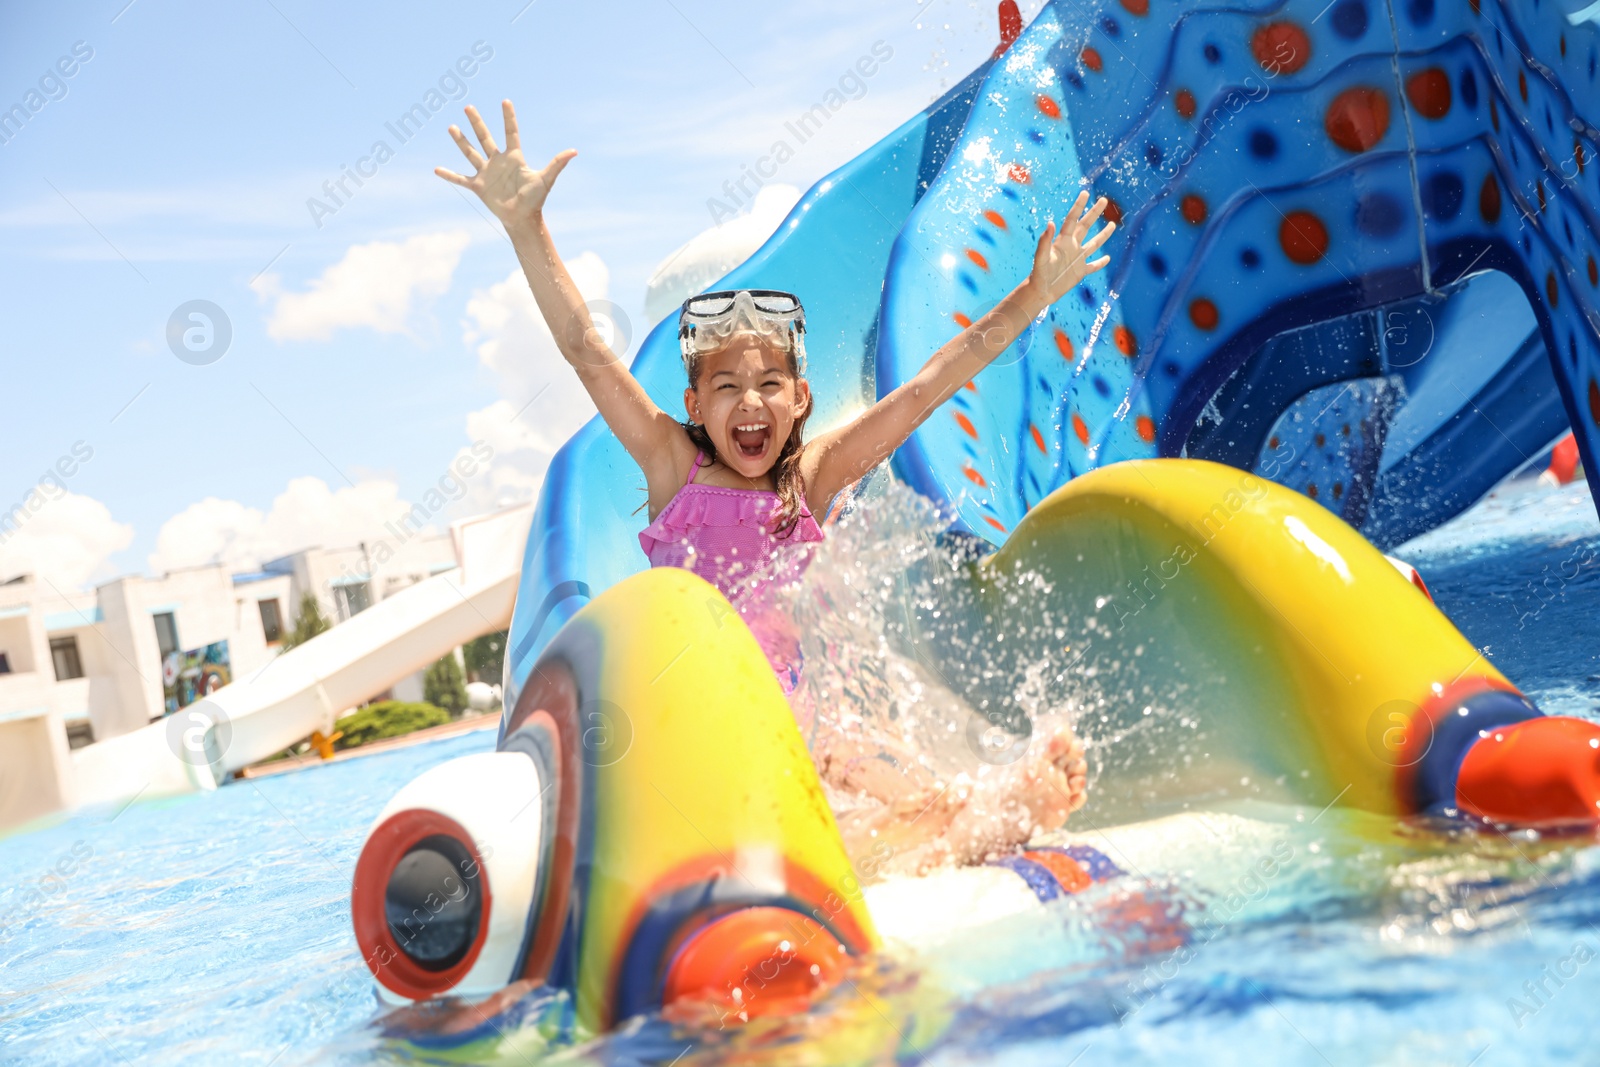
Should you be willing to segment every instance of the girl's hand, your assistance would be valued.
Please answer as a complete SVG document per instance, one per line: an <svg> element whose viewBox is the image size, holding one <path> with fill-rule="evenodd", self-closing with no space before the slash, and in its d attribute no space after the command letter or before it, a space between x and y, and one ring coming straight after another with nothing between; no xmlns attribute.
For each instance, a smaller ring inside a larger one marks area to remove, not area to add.
<svg viewBox="0 0 1600 1067"><path fill-rule="evenodd" d="M1047 306L1060 299L1084 278L1109 264L1109 255L1092 260L1087 258L1100 248L1116 229L1116 223L1108 223L1091 237L1085 237L1107 207L1107 200L1102 196L1085 212L1088 192L1082 191L1063 221L1058 237L1053 219L1049 221L1037 247L1029 283Z"/></svg>
<svg viewBox="0 0 1600 1067"><path fill-rule="evenodd" d="M508 230L530 224L541 212L555 179L577 153L570 149L556 155L542 171L535 171L527 165L520 149L520 140L514 109L509 99L502 102L506 145L503 151L498 147L476 109L468 104L465 111L487 159L466 138L457 126L449 126L449 132L476 173L468 178L442 167L434 169L439 177L473 191Z"/></svg>

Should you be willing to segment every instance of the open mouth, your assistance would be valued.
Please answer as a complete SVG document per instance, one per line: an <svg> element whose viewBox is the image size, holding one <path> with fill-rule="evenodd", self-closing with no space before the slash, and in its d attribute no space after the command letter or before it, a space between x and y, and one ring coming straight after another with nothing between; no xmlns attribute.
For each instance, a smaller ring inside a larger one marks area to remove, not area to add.
<svg viewBox="0 0 1600 1067"><path fill-rule="evenodd" d="M731 442L742 457L749 459L757 459L766 452L772 434L771 427L764 423L753 422L733 426L731 434Z"/></svg>

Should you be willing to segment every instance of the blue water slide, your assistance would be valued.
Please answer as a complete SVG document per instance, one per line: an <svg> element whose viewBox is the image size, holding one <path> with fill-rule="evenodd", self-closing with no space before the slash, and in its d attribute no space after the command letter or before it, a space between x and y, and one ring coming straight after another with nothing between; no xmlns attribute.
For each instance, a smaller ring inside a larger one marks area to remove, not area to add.
<svg viewBox="0 0 1600 1067"><path fill-rule="evenodd" d="M1254 468L1321 500L1381 544L1393 544L1452 517L1570 424L1592 485L1600 471L1600 132L1590 115L1600 95L1600 39L1594 23L1533 0L1479 0L1447 7L1430 0L1241 0L1226 7L1157 0L1053 0L1004 53L888 137L811 189L768 242L721 284L790 288L807 299L816 430L836 423L913 376L931 354L1025 279L1040 232L1084 188L1107 197L1120 228L1111 264L1027 325L1015 343L918 429L892 460L898 475L957 515L957 525L998 545L1038 501L1076 475L1124 459L1191 453ZM598 419L558 452L541 491L510 640L510 699L545 642L593 594L646 565L635 536L645 523L642 477ZM683 375L671 322L651 331L633 372L662 407L677 410Z"/></svg>
<svg viewBox="0 0 1600 1067"><path fill-rule="evenodd" d="M1459 514L1569 428L1534 315L1514 281L1497 271L1473 275L1444 297L1424 297L1275 337L1250 357L1216 395L1188 440L1187 454L1251 469L1320 500L1382 547L1392 547Z"/></svg>
<svg viewBox="0 0 1600 1067"><path fill-rule="evenodd" d="M992 71L945 170L905 223L885 283L877 361L880 392L909 379L933 350L994 305L1025 275L1040 231L1084 187L1107 196L1122 226L1111 267L1053 306L896 454L896 469L923 493L954 502L966 528L997 544L1036 501L1078 473L1132 456L1199 454L1269 471L1343 514L1382 543L1394 543L1455 515L1570 424L1592 480L1600 433L1600 135L1590 114L1600 94L1595 24L1529 0L1440 5L1428 0L1269 0L1226 5L1104 0L1049 4ZM1271 440L1292 425L1307 433L1293 460L1273 464ZM1403 323L1431 313L1432 352L1418 358Z"/></svg>
<svg viewBox="0 0 1600 1067"><path fill-rule="evenodd" d="M908 213L931 184L962 127L991 60L868 150L811 187L760 250L713 287L775 287L801 293L807 308L808 378L817 407L809 423L815 433L854 415L876 398L873 357L880 292L890 249ZM602 420L596 417L563 446L552 460L541 490L524 559L523 576L509 637L506 707L511 707L537 656L561 625L595 594L649 565L636 537L646 524L643 476ZM642 344L631 370L655 402L668 412L681 411L684 380L674 316L656 325Z"/></svg>

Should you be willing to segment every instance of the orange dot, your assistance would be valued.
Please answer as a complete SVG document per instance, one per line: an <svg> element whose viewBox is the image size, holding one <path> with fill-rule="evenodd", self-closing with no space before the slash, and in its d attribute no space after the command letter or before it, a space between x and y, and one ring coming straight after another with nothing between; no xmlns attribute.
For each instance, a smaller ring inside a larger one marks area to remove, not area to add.
<svg viewBox="0 0 1600 1067"><path fill-rule="evenodd" d="M1484 221L1492 224L1498 221L1502 208L1502 199L1499 184L1494 174L1490 173L1485 179L1480 189L1479 204L1480 214Z"/></svg>
<svg viewBox="0 0 1600 1067"><path fill-rule="evenodd" d="M1052 119L1059 119L1061 114L1059 104L1046 94L1039 94L1036 98L1036 106L1041 113Z"/></svg>
<svg viewBox="0 0 1600 1067"><path fill-rule="evenodd" d="M964 414L960 412L955 412L954 418L963 431L975 439L979 437L978 432L968 417Z"/></svg>
<svg viewBox="0 0 1600 1067"><path fill-rule="evenodd" d="M1575 139L1574 146L1574 158L1580 174L1584 173L1586 162L1586 153L1582 141Z"/></svg>
<svg viewBox="0 0 1600 1067"><path fill-rule="evenodd" d="M1040 431L1036 425L1030 424L1030 433L1033 441L1037 448L1044 454L1047 450L1046 444Z"/></svg>
<svg viewBox="0 0 1600 1067"><path fill-rule="evenodd" d="M970 380L963 385L964 389L975 393L978 391L974 381Z"/></svg>
<svg viewBox="0 0 1600 1067"><path fill-rule="evenodd" d="M1592 286L1600 286L1600 266L1592 255L1587 258L1587 274Z"/></svg>
<svg viewBox="0 0 1600 1067"><path fill-rule="evenodd" d="M1324 124L1327 134L1334 143L1349 152L1356 153L1367 151L1380 142L1387 131L1390 119L1390 105L1386 95L1381 90L1368 86L1357 86L1340 92L1330 104L1325 114Z"/></svg>
<svg viewBox="0 0 1600 1067"><path fill-rule="evenodd" d="M1149 6L1148 0L1121 0L1122 6L1130 13L1138 17L1143 17L1148 14Z"/></svg>
<svg viewBox="0 0 1600 1067"><path fill-rule="evenodd" d="M1180 211L1183 218L1191 224L1198 225L1206 220L1208 213L1208 208L1203 198L1194 194L1187 194L1180 200Z"/></svg>
<svg viewBox="0 0 1600 1067"><path fill-rule="evenodd" d="M1307 489L1307 495L1314 500L1319 497L1319 490L1315 483L1309 483Z"/></svg>
<svg viewBox="0 0 1600 1067"><path fill-rule="evenodd" d="M1298 72L1308 63L1311 56L1311 41L1306 32L1293 22L1281 21L1262 26L1253 34L1251 42L1252 53L1259 65L1273 75L1283 73L1292 74Z"/></svg>
<svg viewBox="0 0 1600 1067"><path fill-rule="evenodd" d="M1006 173L1008 178L1021 184L1030 184L1031 180L1031 176L1026 166L1019 163L1012 163L1007 166Z"/></svg>
<svg viewBox="0 0 1600 1067"><path fill-rule="evenodd" d="M986 210L983 215L990 223L1002 230L1008 230L1008 225L1005 219L999 212L992 210Z"/></svg>
<svg viewBox="0 0 1600 1067"><path fill-rule="evenodd" d="M974 249L969 248L964 251L968 259L986 272L989 268L985 257L980 253Z"/></svg>
<svg viewBox="0 0 1600 1067"><path fill-rule="evenodd" d="M1123 220L1124 214L1120 204L1112 198L1107 195L1105 208L1102 217L1106 221L1120 226Z"/></svg>
<svg viewBox="0 0 1600 1067"><path fill-rule="evenodd" d="M980 487L987 488L987 483L982 474L969 465L963 467L963 474L971 481Z"/></svg>
<svg viewBox="0 0 1600 1067"><path fill-rule="evenodd" d="M1066 893L1078 893L1092 884L1092 879L1084 868L1068 856L1059 852L1025 851L1023 857L1045 868Z"/></svg>
<svg viewBox="0 0 1600 1067"><path fill-rule="evenodd" d="M971 327L972 323L969 317L962 313L957 312L952 315L953 321L963 328Z"/></svg>
<svg viewBox="0 0 1600 1067"><path fill-rule="evenodd" d="M1547 273L1546 286L1546 290L1548 301L1552 309L1559 307L1559 289L1556 277L1554 272Z"/></svg>
<svg viewBox="0 0 1600 1067"><path fill-rule="evenodd" d="M1175 95L1174 100L1174 106L1181 117L1187 120L1193 118L1197 108L1197 102L1192 92L1187 89L1179 89Z"/></svg>
<svg viewBox="0 0 1600 1067"><path fill-rule="evenodd" d="M1326 227L1318 217L1308 211L1294 211L1285 216L1279 231L1280 244L1287 257L1296 264L1307 265L1317 262L1326 254L1329 246L1329 235Z"/></svg>
<svg viewBox="0 0 1600 1067"><path fill-rule="evenodd" d="M1082 418L1078 413L1074 412L1071 417L1071 420L1074 433L1083 445L1089 444L1089 430L1086 424Z"/></svg>
<svg viewBox="0 0 1600 1067"><path fill-rule="evenodd" d="M1117 325L1112 333L1115 346L1123 355L1131 358L1137 354L1137 344L1133 333L1124 325Z"/></svg>
<svg viewBox="0 0 1600 1067"><path fill-rule="evenodd" d="M1007 528L997 520L989 516L985 516L985 521L992 527L998 531L1003 533L1007 532Z"/></svg>
<svg viewBox="0 0 1600 1067"><path fill-rule="evenodd" d="M1097 73L1103 70L1103 60L1097 50L1092 47L1085 47L1080 54L1080 59L1084 66L1090 70Z"/></svg>
<svg viewBox="0 0 1600 1067"><path fill-rule="evenodd" d="M1074 348L1070 339L1063 330L1056 328L1054 332L1054 339L1057 347L1063 357L1069 361L1074 360Z"/></svg>
<svg viewBox="0 0 1600 1067"><path fill-rule="evenodd" d="M1449 111L1452 103L1450 82L1447 74L1439 67L1430 67L1411 76L1406 83L1406 95L1417 113L1430 120L1442 119Z"/></svg>
<svg viewBox="0 0 1600 1067"><path fill-rule="evenodd" d="M1547 208L1547 200L1542 178L1536 181L1536 189L1538 204L1538 210L1541 214L1545 212Z"/></svg>
<svg viewBox="0 0 1600 1067"><path fill-rule="evenodd" d="M1219 312L1213 301L1205 298L1197 298L1189 305L1189 315L1194 325L1200 329L1208 331L1215 329L1219 321Z"/></svg>
<svg viewBox="0 0 1600 1067"><path fill-rule="evenodd" d="M1156 428L1152 419L1145 415L1139 415L1136 420L1136 431L1140 439L1148 443L1154 442L1156 434Z"/></svg>

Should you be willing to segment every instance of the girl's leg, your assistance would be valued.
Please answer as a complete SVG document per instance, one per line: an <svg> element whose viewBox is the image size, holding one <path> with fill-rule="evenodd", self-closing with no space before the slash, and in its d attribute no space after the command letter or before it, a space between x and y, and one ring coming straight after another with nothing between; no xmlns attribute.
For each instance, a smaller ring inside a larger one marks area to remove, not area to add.
<svg viewBox="0 0 1600 1067"><path fill-rule="evenodd" d="M975 780L959 808L953 814L946 833L899 857L898 868L921 874L939 866L976 864L1025 843L1036 834L1060 828L1086 801L1086 765L1080 740L1064 724L1040 731L1025 757L1010 766L996 768Z"/></svg>
<svg viewBox="0 0 1600 1067"><path fill-rule="evenodd" d="M819 739L814 757L825 785L864 801L857 806L835 805L837 822L848 854L861 871L864 858L870 857L870 868L875 874L886 866L902 867L895 857L912 853L946 833L965 801L966 791L954 783L937 781L904 746L876 733L858 740L830 730Z"/></svg>

